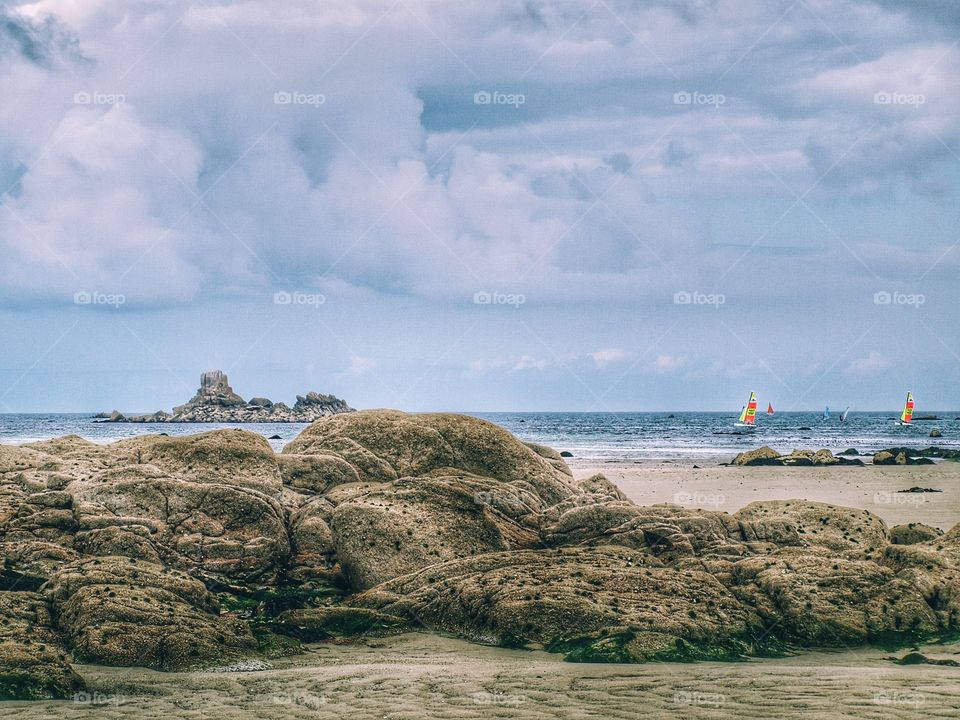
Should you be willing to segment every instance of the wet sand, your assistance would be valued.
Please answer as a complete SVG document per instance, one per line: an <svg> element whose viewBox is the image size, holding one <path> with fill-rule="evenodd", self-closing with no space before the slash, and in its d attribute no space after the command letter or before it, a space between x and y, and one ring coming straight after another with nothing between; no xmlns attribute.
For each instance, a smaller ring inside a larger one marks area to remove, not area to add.
<svg viewBox="0 0 960 720"><path fill-rule="evenodd" d="M960 521L960 462L945 461L932 465L904 466L872 466L868 457L864 467L725 467L717 465L731 458L709 458L671 461L655 460L604 463L573 459L568 461L578 479L600 472L618 485L631 500L638 504L676 503L684 506L733 512L754 501L796 498L866 509L882 518L889 526L912 522L921 522L948 530ZM943 490L938 493L897 493L915 486Z"/></svg>
<svg viewBox="0 0 960 720"><path fill-rule="evenodd" d="M68 701L3 704L2 715L10 720L38 720L42 718L169 718L233 720L243 718L356 718L418 719L501 718L773 718L954 718L960 714L960 669L927 665L898 667L883 658L889 654L878 650L804 654L790 658L733 663L622 665L570 664L553 655L537 651L505 650L427 634L411 634L350 645L311 645L307 654L274 662L274 669L257 672L166 674L147 670L79 666L98 704ZM960 659L960 645L923 648L929 655Z"/></svg>

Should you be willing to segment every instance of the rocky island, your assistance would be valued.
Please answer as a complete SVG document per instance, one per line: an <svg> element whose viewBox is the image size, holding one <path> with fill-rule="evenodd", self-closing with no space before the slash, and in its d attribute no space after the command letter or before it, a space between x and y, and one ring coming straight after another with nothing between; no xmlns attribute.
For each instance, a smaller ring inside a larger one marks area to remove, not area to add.
<svg viewBox="0 0 960 720"><path fill-rule="evenodd" d="M95 416L105 422L152 423L308 423L327 416L354 411L346 402L334 396L309 392L304 396L298 395L293 409L281 402L275 403L266 398L256 397L247 401L234 392L225 373L218 369L202 373L200 387L194 397L187 403L174 408L172 414L161 411L147 415L127 416L116 410Z"/></svg>
<svg viewBox="0 0 960 720"><path fill-rule="evenodd" d="M499 426L469 416L375 410L340 414L317 421L276 454L261 436L236 428L180 437L145 435L99 446L74 435L0 450L0 699L48 699L101 689L85 676L97 666L134 666L166 671L219 667L260 668L311 643L335 640L330 653L345 652L349 639L403 632L430 632L500 647L543 649L575 662L728 661L815 648L900 647L956 636L960 627L960 524L947 531L919 524L891 527L867 510L796 499L755 501L732 513L667 504L639 506L602 475L577 478L557 451L520 441Z"/></svg>

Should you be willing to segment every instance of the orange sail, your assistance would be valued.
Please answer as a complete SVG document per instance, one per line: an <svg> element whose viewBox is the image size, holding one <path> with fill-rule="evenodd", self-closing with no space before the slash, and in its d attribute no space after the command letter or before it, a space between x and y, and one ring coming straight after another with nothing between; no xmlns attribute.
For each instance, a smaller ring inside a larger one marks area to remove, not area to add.
<svg viewBox="0 0 960 720"><path fill-rule="evenodd" d="M904 409L901 415L900 421L904 424L910 424L912 420L912 416L914 412L914 400L911 392L908 391Z"/></svg>
<svg viewBox="0 0 960 720"><path fill-rule="evenodd" d="M757 405L756 393L751 392L750 399L741 416L740 421L745 424L750 425L755 425Z"/></svg>
<svg viewBox="0 0 960 720"><path fill-rule="evenodd" d="M767 414L769 415L773 415L775 411L774 410L771 403L768 403Z"/></svg>

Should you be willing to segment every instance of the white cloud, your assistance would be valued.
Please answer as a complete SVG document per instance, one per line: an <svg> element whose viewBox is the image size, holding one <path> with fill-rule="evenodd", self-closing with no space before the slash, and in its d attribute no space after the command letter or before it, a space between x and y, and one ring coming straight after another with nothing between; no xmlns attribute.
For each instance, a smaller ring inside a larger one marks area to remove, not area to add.
<svg viewBox="0 0 960 720"><path fill-rule="evenodd" d="M603 368L609 365L623 361L629 356L625 350L617 348L605 348L588 354L593 360L597 367Z"/></svg>
<svg viewBox="0 0 960 720"><path fill-rule="evenodd" d="M871 351L867 356L853 360L848 365L845 372L851 377L859 379L868 378L875 375L888 368L892 365L891 360L877 351Z"/></svg>

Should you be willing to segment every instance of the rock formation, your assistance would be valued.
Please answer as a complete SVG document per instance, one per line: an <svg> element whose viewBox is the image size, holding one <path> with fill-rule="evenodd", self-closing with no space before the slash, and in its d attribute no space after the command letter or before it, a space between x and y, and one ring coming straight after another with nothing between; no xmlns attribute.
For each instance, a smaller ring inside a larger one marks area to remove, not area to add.
<svg viewBox="0 0 960 720"><path fill-rule="evenodd" d="M497 425L459 415L364 411L317 420L277 455L260 436L241 430L217 430L187 437L143 436L103 446L72 436L16 447L0 445L0 699L66 697L84 687L71 662L143 666L163 670L189 669L295 652L301 642L404 630L437 630L475 641L546 648L573 661L731 660L811 646L849 647L870 642L903 646L960 632L960 525L946 533L918 524L892 528L867 511L798 500L755 502L734 514L669 505L636 506L601 474L577 481L557 451L522 443ZM226 379L212 378L205 397L232 398ZM793 453L815 464L826 462L822 453Z"/></svg>
<svg viewBox="0 0 960 720"><path fill-rule="evenodd" d="M107 422L149 423L239 423L284 422L312 422L323 417L353 411L346 402L334 396L310 392L305 396L298 396L293 409L282 403L274 403L267 398L255 397L248 402L232 390L226 374L218 369L202 373L200 388L190 401L174 408L172 414L161 411L148 415L126 416L115 409L112 413L98 413L95 417Z"/></svg>

